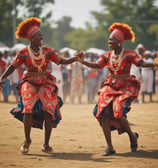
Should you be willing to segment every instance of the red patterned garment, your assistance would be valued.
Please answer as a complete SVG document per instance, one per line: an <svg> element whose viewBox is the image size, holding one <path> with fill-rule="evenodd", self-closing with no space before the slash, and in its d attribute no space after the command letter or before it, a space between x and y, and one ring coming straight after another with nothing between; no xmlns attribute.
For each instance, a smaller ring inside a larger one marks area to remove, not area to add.
<svg viewBox="0 0 158 168"><path fill-rule="evenodd" d="M24 64L26 68L26 72L22 77L22 79L20 83L19 81L18 87L18 91L22 98L22 102L24 107L22 113L33 113L33 109L37 101L40 100L42 104L42 111L46 111L52 115L52 120L56 121L55 120L56 118L54 112L55 114L55 110L56 106L60 103L57 97L57 93L58 89L56 85L56 78L50 74L47 70L50 61L57 63L55 64L59 64L62 58L54 49L46 47L42 47L42 53L43 57L39 59L34 59L34 61L38 61L36 65L40 64L41 61L42 63L40 67L41 68L34 66L33 62L28 52L28 47L25 48L17 52L17 54L13 60L11 64L16 68L21 65ZM38 56L41 54L37 53L39 54L34 54L34 56L38 58ZM61 116L61 114L58 115Z"/></svg>
<svg viewBox="0 0 158 168"><path fill-rule="evenodd" d="M103 86L99 92L99 96L97 105L97 109L94 110L94 114L97 119L101 122L102 114L103 109L108 106L113 101L112 105L114 118L118 118L125 114L130 110L130 106L131 102L132 101L137 97L140 89L140 83L136 80L135 76L130 75L130 71L131 65L133 62L137 67L142 59L133 51L124 49L122 55L118 58L118 57L113 59L119 59L121 60L117 61L112 61L112 51L107 52L103 55L97 60L98 65L103 69L106 65L110 72L106 77L106 80L103 85ZM111 123L115 124L117 128L118 123L111 121Z"/></svg>
<svg viewBox="0 0 158 168"><path fill-rule="evenodd" d="M0 61L0 75L2 75L2 74L5 70L7 65L5 61L1 60Z"/></svg>

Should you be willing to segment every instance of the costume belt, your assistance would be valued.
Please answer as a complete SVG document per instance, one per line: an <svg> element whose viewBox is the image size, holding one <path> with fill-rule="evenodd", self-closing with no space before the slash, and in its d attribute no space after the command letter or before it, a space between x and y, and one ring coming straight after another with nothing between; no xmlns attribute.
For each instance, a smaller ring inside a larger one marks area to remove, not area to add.
<svg viewBox="0 0 158 168"><path fill-rule="evenodd" d="M111 77L114 78L127 78L131 75L129 74L121 74L115 75L111 74Z"/></svg>
<svg viewBox="0 0 158 168"><path fill-rule="evenodd" d="M28 71L24 74L36 76L37 74L37 76L47 74L47 71L39 72L32 72Z"/></svg>

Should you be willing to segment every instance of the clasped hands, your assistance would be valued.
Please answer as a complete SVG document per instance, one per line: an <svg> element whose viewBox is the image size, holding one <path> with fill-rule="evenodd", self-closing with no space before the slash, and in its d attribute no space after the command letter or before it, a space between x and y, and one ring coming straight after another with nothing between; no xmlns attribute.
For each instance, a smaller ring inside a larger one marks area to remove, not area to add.
<svg viewBox="0 0 158 168"><path fill-rule="evenodd" d="M76 62L77 61L82 63L84 60L84 53L81 51L80 51L75 54L76 58Z"/></svg>

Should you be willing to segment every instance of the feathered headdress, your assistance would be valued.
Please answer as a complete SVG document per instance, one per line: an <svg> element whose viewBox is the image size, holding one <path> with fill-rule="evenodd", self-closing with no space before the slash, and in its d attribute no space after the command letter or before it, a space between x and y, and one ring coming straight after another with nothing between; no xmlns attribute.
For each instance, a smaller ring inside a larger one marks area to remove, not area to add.
<svg viewBox="0 0 158 168"><path fill-rule="evenodd" d="M131 40L133 43L135 39L135 35L134 32L133 32L131 27L129 25L122 23L114 23L109 27L109 31L113 33L110 34L112 35L118 39L121 43L125 40Z"/></svg>
<svg viewBox="0 0 158 168"><path fill-rule="evenodd" d="M33 35L39 31L40 31L39 26L40 28L41 20L39 18L31 17L32 18L28 18L20 23L17 28L17 31L15 32L16 38L25 38L30 39Z"/></svg>

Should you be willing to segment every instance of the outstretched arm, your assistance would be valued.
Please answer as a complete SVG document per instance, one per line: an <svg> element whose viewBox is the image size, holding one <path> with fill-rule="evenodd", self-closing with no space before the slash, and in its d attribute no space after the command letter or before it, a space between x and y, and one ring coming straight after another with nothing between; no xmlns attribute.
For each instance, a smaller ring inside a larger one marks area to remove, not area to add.
<svg viewBox="0 0 158 168"><path fill-rule="evenodd" d="M67 59L62 58L60 62L60 64L66 64L64 65L69 64L70 64L76 61L77 59L76 55L75 57L74 57Z"/></svg>
<svg viewBox="0 0 158 168"><path fill-rule="evenodd" d="M100 68L96 62L84 61L85 60L81 61L81 63L91 68L95 68L98 69L96 68L100 69ZM80 62L80 61L79 60L79 62Z"/></svg>
<svg viewBox="0 0 158 168"><path fill-rule="evenodd" d="M3 85L4 81L4 79L8 77L8 76L14 72L15 68L13 65L9 65L2 75L1 74L0 81L0 86Z"/></svg>

